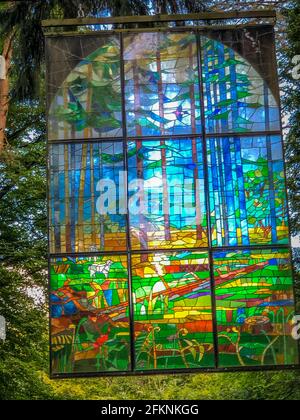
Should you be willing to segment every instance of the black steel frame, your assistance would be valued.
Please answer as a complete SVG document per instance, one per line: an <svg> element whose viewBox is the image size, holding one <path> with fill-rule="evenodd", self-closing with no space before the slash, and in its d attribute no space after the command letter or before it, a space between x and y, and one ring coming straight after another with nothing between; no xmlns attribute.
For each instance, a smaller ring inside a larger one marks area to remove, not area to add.
<svg viewBox="0 0 300 420"><path fill-rule="evenodd" d="M89 372L85 373L61 374L51 374L50 378L55 380L60 379L92 378L107 377L134 377L143 376L180 375L202 374L213 373L231 373L254 372L271 372L299 370L300 372L300 365L277 365L275 366L256 366L234 367L226 368L222 367L216 368L207 368L185 369L159 370L149 370L133 371L105 372L93 373Z"/></svg>
<svg viewBox="0 0 300 420"><path fill-rule="evenodd" d="M52 372L52 350L50 344L50 378L55 379L82 378L88 377L135 376L175 374L241 372L291 370L300 369L300 353L299 357L299 364L268 366L246 366L225 368L219 366L218 341L218 336L216 314L216 308L215 285L213 271L213 256L215 252L228 250L235 252L252 249L257 250L285 249L291 251L292 245L289 237L289 244L234 246L213 247L212 242L211 229L208 227L208 246L200 248L189 248L188 251L207 252L209 256L209 262L211 274L211 288L215 368L193 368L165 370L135 370L134 311L132 287L131 256L139 254L186 252L188 248L164 249L131 250L129 215L127 211L126 220L127 251L110 251L70 253L48 253L48 279L49 306L50 308L51 278L51 260L56 258L89 256L114 255L127 256L128 262L128 279L130 326L130 355L131 361L130 370L122 372L95 372L64 374L57 374ZM122 103L123 137L93 139L89 139L87 143L122 142L124 151L124 169L127 170L128 164L127 141L141 140L145 141L149 140L201 139L203 144L205 188L208 226L211 226L210 219L210 205L208 183L208 169L206 147L206 139L211 138L228 137L232 138L241 137L254 137L262 135L267 136L276 135L281 137L284 151L283 133L281 120L281 130L246 133L207 133L205 129L204 102L204 91L202 81L202 55L200 35L204 29L217 29L215 25L203 28L195 27L169 28L157 28L145 29L145 31L175 31L181 31L194 32L197 36L197 58L199 70L199 82L202 123L202 132L197 134L179 135L147 136L128 137L127 132L125 100L125 83L124 60L121 60L121 81ZM116 31L100 31L101 34L119 33L121 58L124 50L123 32L137 32L144 31L143 29L120 29ZM49 216L50 212L49 187L50 168L48 159L47 178L48 247L50 251L50 233ZM50 146L57 144L65 144L83 143L84 139L70 139L66 140L54 140L48 141L48 158L50 155ZM49 22L43 22L43 27L74 26L74 20L70 21ZM275 12L269 10L269 13L255 16L248 12L244 18L257 17L277 17ZM155 22L165 22L191 20L181 17L179 19L155 20ZM79 19L76 26L90 25L86 19ZM237 17L230 17L222 12L223 19L237 19L242 17L232 12ZM49 315L49 335L51 343L51 319ZM275 37L274 25L254 25L258 26L271 26ZM221 17L210 17L208 20L221 19ZM273 46L275 59L276 55L275 40ZM63 36L57 34L47 34L47 36ZM284 161L284 170L286 176L286 165ZM147 22L147 18L138 22ZM95 36L97 32L89 33ZM232 24L225 28L232 28ZM49 102L46 109L49 109ZM278 107L281 109L281 102ZM123 21L122 24L129 23Z"/></svg>

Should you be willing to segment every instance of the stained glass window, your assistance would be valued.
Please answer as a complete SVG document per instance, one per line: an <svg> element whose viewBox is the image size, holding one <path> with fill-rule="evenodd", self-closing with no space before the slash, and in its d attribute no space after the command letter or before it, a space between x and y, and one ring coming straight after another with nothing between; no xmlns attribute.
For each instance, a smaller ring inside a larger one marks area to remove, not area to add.
<svg viewBox="0 0 300 420"><path fill-rule="evenodd" d="M118 187L124 182L124 161L123 144L119 142L110 143L104 142L100 143L51 145L50 174L50 186L49 190L50 200L50 250L54 253L85 252L126 250L126 200L124 191ZM115 196L108 194L101 198L100 193L104 193L109 188L115 188Z"/></svg>
<svg viewBox="0 0 300 420"><path fill-rule="evenodd" d="M281 136L262 136L257 137L212 138L207 140L208 144L209 189L211 210L212 244L218 246L223 246L272 244L288 244L288 232L287 205Z"/></svg>
<svg viewBox="0 0 300 420"><path fill-rule="evenodd" d="M82 373L110 371L127 371L130 367L130 340L129 317L127 256L111 256L87 257L68 257L51 259L51 338L53 372L65 374L72 373Z"/></svg>
<svg viewBox="0 0 300 420"><path fill-rule="evenodd" d="M201 129L200 101L197 56L197 40L195 34L191 33L174 34L166 33L142 33L124 36L125 49L124 53L125 75L125 99L127 115L127 128L129 136L139 136L200 133Z"/></svg>
<svg viewBox="0 0 300 420"><path fill-rule="evenodd" d="M292 337L292 319L294 315L294 299L289 249L274 250L270 249L263 250L249 250L239 251L224 251L214 253L214 268L217 306L216 313L218 330L219 350L219 358L220 366L234 366L281 365L297 363L297 343Z"/></svg>
<svg viewBox="0 0 300 420"><path fill-rule="evenodd" d="M49 237L50 259L51 367L53 378L92 374L98 375L234 369L298 365L298 347L292 337L293 317L295 312L285 177L273 26L254 26L237 29L174 30L121 31L72 36L52 36L47 39L49 142Z"/></svg>
<svg viewBox="0 0 300 420"><path fill-rule="evenodd" d="M49 111L49 125L48 132L49 140L57 140L80 139L108 137L122 137L122 111L120 65L120 46L118 37L98 37L94 39L79 38L77 43L65 41L58 41L54 38L51 43L51 56L53 61L49 66L56 71L50 71L49 82L49 92L55 92ZM89 55L85 55L88 50L92 50ZM66 76L66 64L69 71Z"/></svg>
<svg viewBox="0 0 300 420"><path fill-rule="evenodd" d="M137 254L132 257L132 272L134 306L136 369L140 370L209 367L214 367L214 348L209 263L208 252L186 252L181 253L157 253L141 255Z"/></svg>
<svg viewBox="0 0 300 420"><path fill-rule="evenodd" d="M138 179L142 179L144 183L143 187L139 192L139 197L143 203L135 210L134 189L130 197L130 220L131 244L133 249L154 249L208 247L205 197L202 141L197 139L185 139L175 140L169 140L137 141L128 143L128 165L129 181L133 183Z"/></svg>

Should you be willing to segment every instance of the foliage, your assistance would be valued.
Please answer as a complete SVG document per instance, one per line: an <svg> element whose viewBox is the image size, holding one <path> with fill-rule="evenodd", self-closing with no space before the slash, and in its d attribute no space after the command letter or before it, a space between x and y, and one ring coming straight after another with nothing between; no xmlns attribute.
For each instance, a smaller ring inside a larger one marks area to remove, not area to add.
<svg viewBox="0 0 300 420"><path fill-rule="evenodd" d="M289 124L291 128L288 135L287 142L287 151L289 178L289 184L292 219L292 229L294 234L299 233L300 229L300 197L299 193L300 187L300 156L298 152L300 148L300 80L295 80L292 73L295 66L293 59L295 56L300 55L300 42L299 38L300 16L300 1L296 0L294 3L295 8L288 12L289 25L288 32L289 48L287 52L287 66L284 73L286 83L289 85L289 91L285 98L284 103L286 108L286 112L290 114Z"/></svg>

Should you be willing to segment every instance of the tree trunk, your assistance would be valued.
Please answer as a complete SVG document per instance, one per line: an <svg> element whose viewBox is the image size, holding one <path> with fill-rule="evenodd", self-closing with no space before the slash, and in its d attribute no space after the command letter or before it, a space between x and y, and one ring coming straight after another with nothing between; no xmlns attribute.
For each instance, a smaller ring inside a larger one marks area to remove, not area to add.
<svg viewBox="0 0 300 420"><path fill-rule="evenodd" d="M4 41L4 45L2 54L5 60L5 80L0 79L0 155L1 155L5 147L6 142L6 138L5 131L7 123L7 117L9 105L9 73L11 65L12 54L13 50L13 42L14 32L11 32Z"/></svg>
<svg viewBox="0 0 300 420"><path fill-rule="evenodd" d="M167 161L166 150L163 148L161 149L162 165L162 172L163 194L163 201L164 217L165 237L165 241L171 241L170 211L169 189L168 185L167 170ZM159 109L159 115L161 119L164 119L164 96L162 76L162 64L161 57L160 46L159 44L156 57L157 65L157 72L159 76L158 87ZM160 126L161 135L165 135L165 125L161 121ZM159 143L163 147L165 146L165 141L163 140Z"/></svg>

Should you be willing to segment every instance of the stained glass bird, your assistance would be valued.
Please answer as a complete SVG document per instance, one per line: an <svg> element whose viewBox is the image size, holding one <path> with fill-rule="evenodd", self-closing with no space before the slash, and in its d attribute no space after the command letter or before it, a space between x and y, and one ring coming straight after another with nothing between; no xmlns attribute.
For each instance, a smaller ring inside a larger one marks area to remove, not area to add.
<svg viewBox="0 0 300 420"><path fill-rule="evenodd" d="M181 104L176 110L175 112L174 112L178 121L182 122L183 119L185 115L189 115L190 114L186 111L183 111L183 108Z"/></svg>

